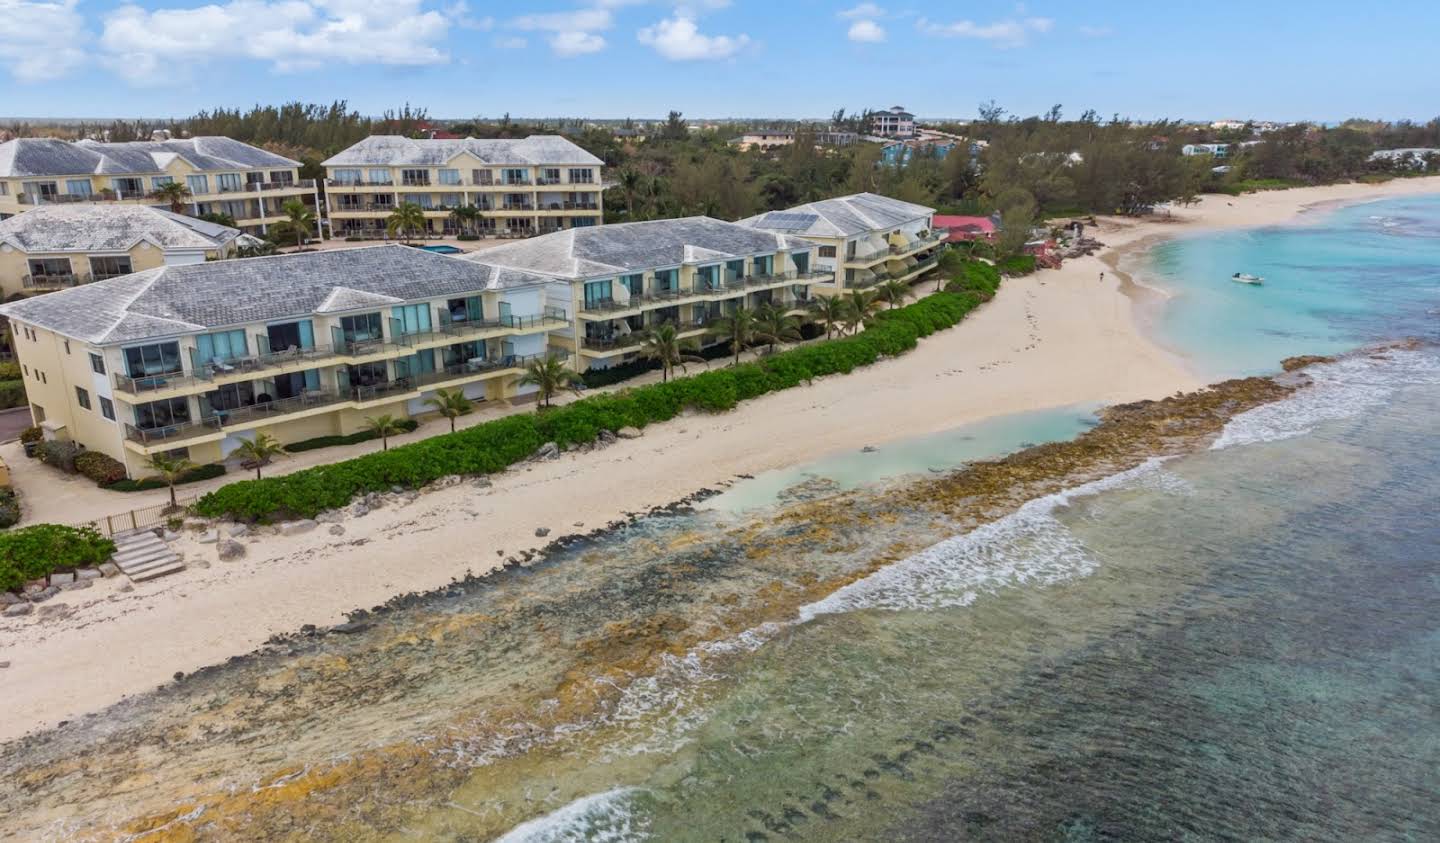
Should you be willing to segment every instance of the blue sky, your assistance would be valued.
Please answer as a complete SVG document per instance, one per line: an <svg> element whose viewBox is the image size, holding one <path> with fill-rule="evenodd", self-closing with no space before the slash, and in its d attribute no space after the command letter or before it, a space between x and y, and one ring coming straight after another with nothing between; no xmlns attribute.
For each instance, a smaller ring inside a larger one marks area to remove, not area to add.
<svg viewBox="0 0 1440 843"><path fill-rule="evenodd" d="M181 116L211 106L343 99L370 115L409 101L440 117L529 116L653 117L675 107L690 116L824 116L836 109L903 105L923 116L973 116L978 103L992 98L1015 113L1031 114L1061 102L1071 117L1090 107L1107 116L1337 120L1351 115L1427 120L1440 114L1440 32L1431 3L1415 0L1276 2L1056 2L744 0L556 0L498 3L481 0L147 0L0 0L0 116Z"/></svg>

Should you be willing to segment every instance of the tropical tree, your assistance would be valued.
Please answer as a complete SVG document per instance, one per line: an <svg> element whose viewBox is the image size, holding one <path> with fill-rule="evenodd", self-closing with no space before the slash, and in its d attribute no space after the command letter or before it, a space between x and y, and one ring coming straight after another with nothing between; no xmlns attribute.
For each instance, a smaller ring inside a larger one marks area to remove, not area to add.
<svg viewBox="0 0 1440 843"><path fill-rule="evenodd" d="M364 429L382 439L382 450L388 451L388 436L397 435L404 431L398 420L387 414L376 417L366 417L364 421Z"/></svg>
<svg viewBox="0 0 1440 843"><path fill-rule="evenodd" d="M837 296L820 296L813 301L811 307L815 317L825 325L826 331L826 338L830 339L834 334L843 332L843 327L847 323L850 307L847 299Z"/></svg>
<svg viewBox="0 0 1440 843"><path fill-rule="evenodd" d="M149 456L148 466L164 479L169 487L170 509L178 509L175 487L177 481L182 474L196 467L195 463L183 457L173 457L160 452Z"/></svg>
<svg viewBox="0 0 1440 843"><path fill-rule="evenodd" d="M852 334L858 332L859 328L869 323L873 314L880 306L879 298L874 291L862 290L853 290L846 299L848 310L846 317L846 325Z"/></svg>
<svg viewBox="0 0 1440 843"><path fill-rule="evenodd" d="M387 219L386 224L387 233L392 237L398 234L407 244L410 238L426 227L426 220L423 209L416 203L406 202L398 206Z"/></svg>
<svg viewBox="0 0 1440 843"><path fill-rule="evenodd" d="M451 433L456 431L456 419L460 416L470 414L473 410L473 402L460 391L451 391L444 389L438 389L434 396L426 400L426 404L432 407L439 414L449 420Z"/></svg>
<svg viewBox="0 0 1440 843"><path fill-rule="evenodd" d="M635 199L643 184L643 175L630 167L620 171L618 178L619 185L625 198L627 219L633 219Z"/></svg>
<svg viewBox="0 0 1440 843"><path fill-rule="evenodd" d="M236 228L236 221L230 214L215 212L202 214L198 218L205 221L232 228Z"/></svg>
<svg viewBox="0 0 1440 843"><path fill-rule="evenodd" d="M909 285L899 280L890 280L881 285L876 291L879 298L887 302L890 308L892 309L902 304L909 294L910 290Z"/></svg>
<svg viewBox="0 0 1440 843"><path fill-rule="evenodd" d="M734 356L735 365L739 364L741 351L753 344L756 336L756 316L753 310L741 306L732 313L721 317L712 323L711 330L730 343Z"/></svg>
<svg viewBox="0 0 1440 843"><path fill-rule="evenodd" d="M666 382L676 366L687 372L686 362L704 362L704 358L690 352L698 351L698 346L694 339L681 339L675 326L669 323L665 323L648 330L642 338L638 351L643 358L659 361L662 369L662 382Z"/></svg>
<svg viewBox="0 0 1440 843"><path fill-rule="evenodd" d="M316 217L309 207L298 199L291 199L282 204L282 211L286 218L276 225L285 236L293 235L295 239L297 252L302 250L306 239L314 233Z"/></svg>
<svg viewBox="0 0 1440 843"><path fill-rule="evenodd" d="M185 211L186 202L192 195L188 187L183 182L170 181L155 187L149 195L150 199L168 202L173 213L181 214Z"/></svg>
<svg viewBox="0 0 1440 843"><path fill-rule="evenodd" d="M476 223L482 216L480 209L472 205L462 205L452 209L450 216L451 221L455 223L460 233L467 234L473 233Z"/></svg>
<svg viewBox="0 0 1440 843"><path fill-rule="evenodd" d="M768 343L768 352L773 353L776 344L797 341L801 338L800 331L800 321L798 317L787 314L786 309L773 303L766 303L756 311L755 337Z"/></svg>
<svg viewBox="0 0 1440 843"><path fill-rule="evenodd" d="M242 441L236 450L244 457L244 462L253 466L256 472L256 479L261 479L261 471L262 467L269 464L274 457L283 455L287 453L283 445L274 436L261 432L252 439Z"/></svg>
<svg viewBox="0 0 1440 843"><path fill-rule="evenodd" d="M549 355L545 357L533 359L528 363L524 374L519 381L520 385L537 385L540 398L538 409L544 409L549 407L553 396L561 390L568 388L578 393L578 386L583 382L581 377L567 366L562 357L555 355Z"/></svg>

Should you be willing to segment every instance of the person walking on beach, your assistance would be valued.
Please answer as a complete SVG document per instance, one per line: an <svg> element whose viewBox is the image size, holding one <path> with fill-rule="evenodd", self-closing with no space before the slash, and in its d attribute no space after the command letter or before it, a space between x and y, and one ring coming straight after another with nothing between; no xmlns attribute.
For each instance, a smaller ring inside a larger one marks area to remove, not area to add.
<svg viewBox="0 0 1440 843"><path fill-rule="evenodd" d="M1105 279L1105 272L1101 271L1099 275L1099 279L1101 283L1103 283Z"/></svg>

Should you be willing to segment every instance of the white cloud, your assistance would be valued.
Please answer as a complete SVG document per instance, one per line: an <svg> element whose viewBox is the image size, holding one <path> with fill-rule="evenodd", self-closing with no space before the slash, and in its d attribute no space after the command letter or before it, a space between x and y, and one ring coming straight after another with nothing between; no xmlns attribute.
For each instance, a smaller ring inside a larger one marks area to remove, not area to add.
<svg viewBox="0 0 1440 843"><path fill-rule="evenodd" d="M145 9L132 5L123 6L106 16L100 42L108 64L134 82L166 81L194 66L225 59L249 59L270 62L276 71L289 72L318 68L334 62L397 65L429 65L449 62L449 56L441 46L451 23L441 12L422 9L422 0L233 0L222 5L209 5L191 9Z"/></svg>
<svg viewBox="0 0 1440 843"><path fill-rule="evenodd" d="M1083 25L1078 28L1081 35L1088 38L1102 38L1113 34L1113 29L1108 26Z"/></svg>
<svg viewBox="0 0 1440 843"><path fill-rule="evenodd" d="M597 0L597 5L565 11L524 15L510 20L507 25L513 28L528 31L549 32L546 40L555 54L562 57L570 57L597 52L606 47L606 40L597 32L609 29L613 24L613 18L610 8L626 4L624 0Z"/></svg>
<svg viewBox="0 0 1440 843"><path fill-rule="evenodd" d="M518 36L512 36L508 37L496 37L493 42L494 46L504 49L524 49L528 44L527 38Z"/></svg>
<svg viewBox="0 0 1440 843"><path fill-rule="evenodd" d="M88 40L83 17L76 8L78 0L55 0L48 2L33 0L0 0L0 65L8 68L11 75L20 82L33 82L63 77L84 63L86 55L81 45Z"/></svg>
<svg viewBox="0 0 1440 843"><path fill-rule="evenodd" d="M682 11L677 11L674 16L642 29L637 33L638 41L654 49L663 57L673 60L714 60L730 57L749 45L751 39L745 34L733 36L708 36L701 33L693 17L687 15Z"/></svg>
<svg viewBox="0 0 1440 843"><path fill-rule="evenodd" d="M847 36L850 41L862 43L876 43L885 41L886 35L885 29L873 20L861 19L853 22L848 31Z"/></svg>
<svg viewBox="0 0 1440 843"><path fill-rule="evenodd" d="M490 31L495 26L495 19L491 16L475 17L471 16L468 2L464 0L456 0L458 1L445 8L444 12L446 17L456 25L464 28L482 31Z"/></svg>
<svg viewBox="0 0 1440 843"><path fill-rule="evenodd" d="M1041 34L1051 31L1054 23L1052 19L1040 17L1014 18L1001 20L987 24L978 24L969 20L961 20L946 24L933 21L923 17L917 21L917 28L924 33L937 36L970 38L987 41L1000 48L1018 47L1025 45L1032 34Z"/></svg>
<svg viewBox="0 0 1440 843"><path fill-rule="evenodd" d="M864 2L852 8L839 13L839 17L847 19L874 19L884 17L885 11L876 4L868 2Z"/></svg>
<svg viewBox="0 0 1440 843"><path fill-rule="evenodd" d="M547 40L555 53L562 56L575 56L597 52L603 49L606 44L605 39L597 34L579 31L563 31L554 34Z"/></svg>

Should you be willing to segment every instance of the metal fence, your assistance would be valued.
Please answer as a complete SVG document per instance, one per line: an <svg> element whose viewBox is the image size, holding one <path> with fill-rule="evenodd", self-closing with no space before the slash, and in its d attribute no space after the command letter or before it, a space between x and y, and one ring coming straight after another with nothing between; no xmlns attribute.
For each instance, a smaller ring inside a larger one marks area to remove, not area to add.
<svg viewBox="0 0 1440 843"><path fill-rule="evenodd" d="M177 498L178 508L173 509L168 501L158 505L107 516L77 525L93 527L103 535L109 537L165 525L172 517L184 517L185 511L198 500L198 496Z"/></svg>

